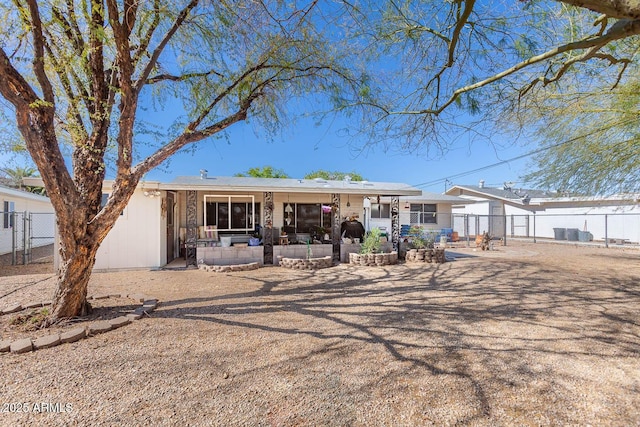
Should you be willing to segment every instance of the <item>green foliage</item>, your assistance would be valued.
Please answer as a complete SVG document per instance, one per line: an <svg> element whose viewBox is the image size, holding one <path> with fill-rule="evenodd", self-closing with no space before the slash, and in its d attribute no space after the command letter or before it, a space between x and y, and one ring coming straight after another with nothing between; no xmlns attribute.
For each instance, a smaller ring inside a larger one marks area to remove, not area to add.
<svg viewBox="0 0 640 427"><path fill-rule="evenodd" d="M410 229L408 235L411 240L411 246L416 249L433 248L434 243L433 239L427 236L421 226L413 225Z"/></svg>
<svg viewBox="0 0 640 427"><path fill-rule="evenodd" d="M254 167L249 169L243 173L238 173L233 176L240 177L244 177L269 178L290 178L284 171L280 169L276 169L271 166L265 166L261 168L259 167Z"/></svg>
<svg viewBox="0 0 640 427"><path fill-rule="evenodd" d="M95 255L144 175L178 152L206 139L223 137L231 126L245 121L271 136L290 123L290 116L308 112L289 108L289 101L317 97L321 110L335 93L342 93L344 98L362 99L360 67L333 26L336 16L346 16L343 3L234 1L157 2L48 1L0 2L0 96L0 118L9 117L13 128L18 129L39 171L47 178L48 192L54 204L60 237L61 267L53 312L54 319L79 315ZM109 169L115 182L107 205L101 206L102 185ZM286 176L282 171L256 169L257 175ZM66 267L70 262L85 274L70 274ZM140 120L145 113L159 124L153 125ZM9 146L19 145L19 139L11 139ZM1 136L0 147L6 149Z"/></svg>
<svg viewBox="0 0 640 427"><path fill-rule="evenodd" d="M34 177L40 176L36 168L29 166L16 166L14 167L0 167L0 183L10 187L18 188L35 194L46 195L45 189L42 187L28 186L23 184L23 178Z"/></svg>
<svg viewBox="0 0 640 427"><path fill-rule="evenodd" d="M361 245L361 249L360 253L364 254L379 253L381 252L381 237L382 233L380 229L376 228L373 228L365 235L364 240Z"/></svg>
<svg viewBox="0 0 640 427"><path fill-rule="evenodd" d="M595 80L602 90L611 89L619 75L632 76L638 63L638 26L622 30L624 18L636 23L640 8L637 3L590 2L586 5L575 1L468 2L452 1L444 2L407 0L403 2L360 2L354 32L370 42L363 51L377 73L370 73L367 89L376 97L359 101L363 109L361 132L371 138L360 147L366 151L374 140L385 148L396 148L430 158L446 154L459 137L474 143L488 142L494 145L500 140L510 140L537 128L526 122L503 138L495 131L502 130L501 116L518 110L524 103L528 109L536 108L532 87L555 86L559 95L564 91L566 77L573 73L579 74L582 87L588 87ZM474 121L470 125L469 114Z"/></svg>
<svg viewBox="0 0 640 427"><path fill-rule="evenodd" d="M589 91L570 87L557 94L558 89L550 88L539 94L537 100L540 110L529 111L519 117L531 126L536 128L542 149L535 157L531 172L524 177L529 184L543 189L587 195L605 195L617 193L640 193L640 79L635 71L614 90L604 90L595 84ZM579 92L569 98L568 94L573 91ZM572 102L565 102L568 97Z"/></svg>
<svg viewBox="0 0 640 427"><path fill-rule="evenodd" d="M363 181L366 179L363 176L355 172L346 172L319 170L317 170L312 172L305 175L303 179L312 179L319 178L327 180L344 180L348 175L352 181Z"/></svg>

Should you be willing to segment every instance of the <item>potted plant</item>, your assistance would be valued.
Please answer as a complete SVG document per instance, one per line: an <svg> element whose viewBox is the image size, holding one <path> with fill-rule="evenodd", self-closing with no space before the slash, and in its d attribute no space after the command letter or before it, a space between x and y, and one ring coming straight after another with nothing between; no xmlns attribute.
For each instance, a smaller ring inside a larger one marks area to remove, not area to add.
<svg viewBox="0 0 640 427"><path fill-rule="evenodd" d="M374 228L366 234L361 245L360 253L349 253L349 263L352 264L366 266L382 266L397 263L397 252L383 253L381 249L381 237L382 233L380 229Z"/></svg>
<svg viewBox="0 0 640 427"><path fill-rule="evenodd" d="M411 244L412 248L417 249L429 249L434 247L434 242L432 238L426 236L423 231L422 227L413 225L408 232L411 239Z"/></svg>
<svg viewBox="0 0 640 427"><path fill-rule="evenodd" d="M366 234L362 243L360 254L373 254L381 252L381 232L379 228L374 228Z"/></svg>

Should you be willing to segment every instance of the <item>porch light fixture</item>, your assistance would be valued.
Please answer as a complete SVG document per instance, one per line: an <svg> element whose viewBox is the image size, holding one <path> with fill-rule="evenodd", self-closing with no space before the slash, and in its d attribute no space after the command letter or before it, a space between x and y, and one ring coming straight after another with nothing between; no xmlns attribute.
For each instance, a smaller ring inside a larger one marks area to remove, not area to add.
<svg viewBox="0 0 640 427"><path fill-rule="evenodd" d="M143 193L145 197L153 198L161 195L161 192L157 190L145 190Z"/></svg>
<svg viewBox="0 0 640 427"><path fill-rule="evenodd" d="M410 209L410 205L408 201L406 201L405 204L405 209Z"/></svg>
<svg viewBox="0 0 640 427"><path fill-rule="evenodd" d="M288 202L285 208L285 212L288 213L292 213L293 211L291 204L290 206L289 196L288 194Z"/></svg>

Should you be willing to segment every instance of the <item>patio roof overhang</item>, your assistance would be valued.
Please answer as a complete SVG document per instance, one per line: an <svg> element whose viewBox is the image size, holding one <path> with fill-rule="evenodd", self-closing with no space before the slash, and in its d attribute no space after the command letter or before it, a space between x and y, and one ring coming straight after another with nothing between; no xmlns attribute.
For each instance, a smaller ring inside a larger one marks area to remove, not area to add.
<svg viewBox="0 0 640 427"><path fill-rule="evenodd" d="M317 179L293 179L238 177L177 177L172 183L157 183L158 190L187 190L210 191L253 192L298 193L311 193L324 194L335 193L368 196L376 195L385 196L418 196L423 193L420 189L401 183L395 183L360 181L341 181Z"/></svg>

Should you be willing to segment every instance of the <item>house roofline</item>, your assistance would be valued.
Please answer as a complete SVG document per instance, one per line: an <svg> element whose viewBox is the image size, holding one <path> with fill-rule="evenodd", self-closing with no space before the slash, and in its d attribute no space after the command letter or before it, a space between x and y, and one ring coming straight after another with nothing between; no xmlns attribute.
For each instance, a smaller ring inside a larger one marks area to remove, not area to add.
<svg viewBox="0 0 640 427"><path fill-rule="evenodd" d="M36 194L26 191L9 187L2 185L0 185L1 192L8 194L15 197L20 197L34 201L45 202L51 202L48 197Z"/></svg>

